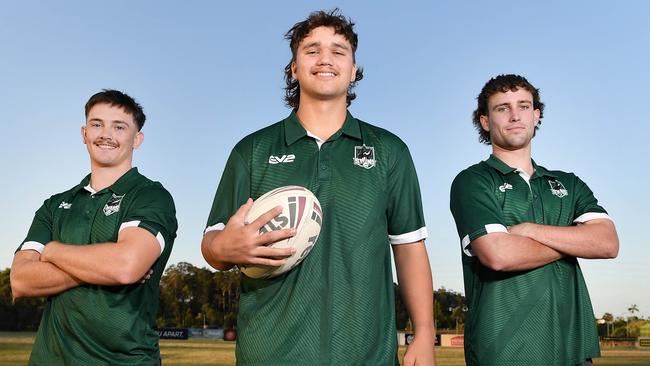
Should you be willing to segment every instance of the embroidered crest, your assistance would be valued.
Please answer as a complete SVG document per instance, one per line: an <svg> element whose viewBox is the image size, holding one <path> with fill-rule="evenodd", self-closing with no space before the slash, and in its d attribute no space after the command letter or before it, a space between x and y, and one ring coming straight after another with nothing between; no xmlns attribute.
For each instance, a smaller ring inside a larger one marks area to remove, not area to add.
<svg viewBox="0 0 650 366"><path fill-rule="evenodd" d="M568 195L568 192L564 186L560 181L556 180L548 180L552 194L560 198L564 197Z"/></svg>
<svg viewBox="0 0 650 366"><path fill-rule="evenodd" d="M355 165L362 167L366 169L371 169L376 165L376 161L375 156L374 147L370 147L365 145L359 146L355 146L355 151L353 161Z"/></svg>
<svg viewBox="0 0 650 366"><path fill-rule="evenodd" d="M58 208L63 209L70 209L72 205L71 203L68 203L64 201L58 206Z"/></svg>
<svg viewBox="0 0 650 366"><path fill-rule="evenodd" d="M513 186L512 185L508 183L504 183L504 184L498 187L499 191L504 192L507 190L512 190L513 188Z"/></svg>
<svg viewBox="0 0 650 366"><path fill-rule="evenodd" d="M103 209L105 216L110 216L110 215L119 211L121 202L123 200L124 196L125 195L119 195L112 194L112 196L106 204Z"/></svg>

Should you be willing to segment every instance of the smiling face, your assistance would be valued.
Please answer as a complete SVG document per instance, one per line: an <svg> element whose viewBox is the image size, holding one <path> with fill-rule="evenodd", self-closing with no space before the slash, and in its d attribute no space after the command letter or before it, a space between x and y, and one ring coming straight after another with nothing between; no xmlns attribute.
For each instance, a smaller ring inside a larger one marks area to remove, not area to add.
<svg viewBox="0 0 650 366"><path fill-rule="evenodd" d="M488 115L480 115L480 121L481 125L484 130L489 132L491 142L494 148L512 151L528 147L534 135L535 130L540 118L540 110L533 107L533 97L530 91L523 88L519 88L515 91L499 92L490 96L488 100Z"/></svg>
<svg viewBox="0 0 650 366"><path fill-rule="evenodd" d="M125 112L123 108L104 103L100 103L94 106L88 111L86 125L81 128L83 142L86 146L90 156L92 168L114 168L125 171L131 168L133 151L143 142L144 136L138 129L132 115Z"/></svg>
<svg viewBox="0 0 650 366"><path fill-rule="evenodd" d="M310 100L340 100L345 104L349 87L356 77L356 67L354 63L353 51L349 41L342 35L335 33L333 28L320 26L313 29L299 44L295 59L291 66L293 78L299 82L300 88L300 103Z"/></svg>

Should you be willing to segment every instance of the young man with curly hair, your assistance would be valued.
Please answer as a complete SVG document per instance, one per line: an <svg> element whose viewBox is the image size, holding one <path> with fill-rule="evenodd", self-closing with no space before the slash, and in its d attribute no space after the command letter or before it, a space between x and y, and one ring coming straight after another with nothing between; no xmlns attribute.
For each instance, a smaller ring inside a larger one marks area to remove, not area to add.
<svg viewBox="0 0 650 366"><path fill-rule="evenodd" d="M531 142L543 116L544 105L540 100L539 91L523 77L516 75L500 75L487 82L478 97L478 104L473 120L481 142L493 146L490 158L461 171L452 183L450 204L461 242L463 269L468 310L465 332L465 360L468 365L591 365L591 359L600 355L594 316L586 285L577 258L613 258L617 256L619 244L614 224L585 183L572 173L548 169L537 164L531 157Z"/></svg>
<svg viewBox="0 0 650 366"><path fill-rule="evenodd" d="M243 275L238 322L237 362L241 364L290 365L393 365L397 363L397 344L390 248L394 254L399 283L417 335L405 355L405 365L433 365L434 329L432 311L432 279L424 240L427 235L416 173L408 148L397 136L353 117L347 109L355 95L351 90L363 75L356 63L357 36L350 20L335 12L317 11L286 33L293 56L286 68L286 104L294 109L287 118L244 138L233 149L218 187L202 244L203 256L214 268L222 270L237 265L281 265L293 250L270 248L264 245L295 234L289 229L258 234L259 227L278 214L279 210L272 210L251 224L245 224L244 218L254 199L279 186L301 185L315 193L321 203L324 217L318 242L301 264L283 275L268 279L254 279ZM285 155L293 158L280 164L271 157Z"/></svg>

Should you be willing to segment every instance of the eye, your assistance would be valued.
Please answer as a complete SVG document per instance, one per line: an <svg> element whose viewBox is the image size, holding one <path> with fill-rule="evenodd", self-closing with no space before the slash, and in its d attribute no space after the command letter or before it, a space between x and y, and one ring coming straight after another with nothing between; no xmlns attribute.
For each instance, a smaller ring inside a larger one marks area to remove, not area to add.
<svg viewBox="0 0 650 366"><path fill-rule="evenodd" d="M119 125L115 126L115 129L119 131L127 130L126 129L126 127L122 125Z"/></svg>
<svg viewBox="0 0 650 366"><path fill-rule="evenodd" d="M90 127L96 127L94 128L101 127L101 123L97 122L92 122L91 124L90 122Z"/></svg>
<svg viewBox="0 0 650 366"><path fill-rule="evenodd" d="M506 112L508 109L508 107L502 106L498 107L497 107L496 111L499 112Z"/></svg>
<svg viewBox="0 0 650 366"><path fill-rule="evenodd" d="M527 110L531 107L528 105L522 105L521 108L523 110Z"/></svg>

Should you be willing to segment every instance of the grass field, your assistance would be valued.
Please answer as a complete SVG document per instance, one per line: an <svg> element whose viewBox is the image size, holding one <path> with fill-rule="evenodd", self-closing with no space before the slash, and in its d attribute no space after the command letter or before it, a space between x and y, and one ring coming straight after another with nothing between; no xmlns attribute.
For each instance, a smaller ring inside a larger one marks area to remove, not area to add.
<svg viewBox="0 0 650 366"><path fill-rule="evenodd" d="M185 365L226 366L235 364L234 351L234 343L219 340L199 339L193 339L186 341L161 340L161 349L164 366L174 365L178 366ZM0 332L0 365L6 366L23 365L27 363L34 338L34 333L6 333ZM626 349L604 349L602 358L597 359L595 363L598 366L650 366L650 350ZM437 366L464 366L464 359L462 349L458 348L436 347ZM404 355L405 348L400 348L400 357Z"/></svg>

